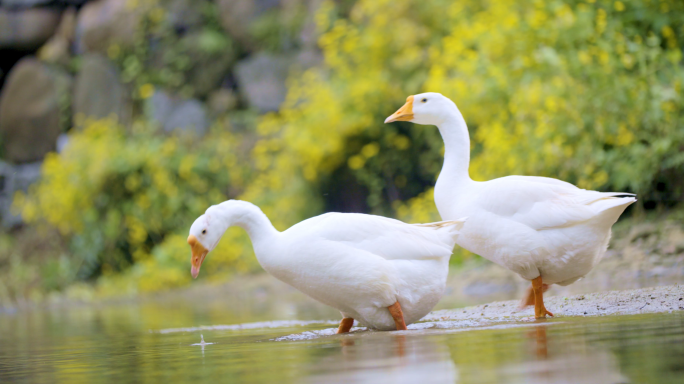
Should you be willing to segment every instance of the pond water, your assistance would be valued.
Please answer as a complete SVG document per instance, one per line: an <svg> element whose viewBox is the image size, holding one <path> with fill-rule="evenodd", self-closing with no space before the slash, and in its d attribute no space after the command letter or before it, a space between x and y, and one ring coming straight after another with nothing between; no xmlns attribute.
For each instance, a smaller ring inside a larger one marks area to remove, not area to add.
<svg viewBox="0 0 684 384"><path fill-rule="evenodd" d="M463 322L418 323L405 332L356 331L348 335L333 335L337 317L334 311L314 305L305 309L283 302L265 303L255 299L228 304L224 301L203 302L185 299L114 304L105 306L78 306L0 314L0 382L53 383L98 382L181 382L208 381L258 383L364 383L619 383L684 383L684 313L606 317L562 318L538 322L533 320L502 323L478 323L474 328Z"/></svg>

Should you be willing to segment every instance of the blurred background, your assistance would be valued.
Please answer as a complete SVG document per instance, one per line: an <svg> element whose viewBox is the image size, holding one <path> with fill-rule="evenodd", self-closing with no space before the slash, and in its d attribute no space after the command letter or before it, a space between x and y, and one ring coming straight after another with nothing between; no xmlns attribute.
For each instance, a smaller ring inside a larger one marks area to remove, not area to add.
<svg viewBox="0 0 684 384"><path fill-rule="evenodd" d="M0 309L66 299L87 300L163 291L191 285L189 248L185 242L190 224L209 206L229 199L244 199L259 205L279 230L326 211L375 213L413 222L439 221L432 189L442 164L443 144L437 128L404 123L385 125L383 120L401 106L408 95L429 91L440 92L456 102L469 125L472 142L471 177L480 181L511 174L548 176L565 180L584 188L637 193L640 201L622 216L606 259L594 273L592 289L627 288L646 278L650 284L680 281L684 275L684 126L683 84L684 2L673 0L573 1L371 0L0 0ZM452 291L482 298L498 292L514 293L524 281L458 248L452 259ZM198 280L219 285L238 276L262 273L245 232L232 228L206 261Z"/></svg>

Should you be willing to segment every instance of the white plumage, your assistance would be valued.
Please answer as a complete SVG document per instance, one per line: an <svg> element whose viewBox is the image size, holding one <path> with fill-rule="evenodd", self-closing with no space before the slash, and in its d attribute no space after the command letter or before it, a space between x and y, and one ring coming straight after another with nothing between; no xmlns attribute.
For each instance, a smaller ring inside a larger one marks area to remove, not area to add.
<svg viewBox="0 0 684 384"><path fill-rule="evenodd" d="M410 225L397 220L371 215L358 214L328 213L305 220L282 232L277 231L259 208L248 202L231 200L211 207L194 222L190 230L189 242L193 248L193 276L197 274L206 254L214 248L228 227L236 225L245 229L251 238L257 259L268 273L319 301L341 311L344 318L353 318L363 325L382 330L395 329L395 321L387 308L399 301L406 325L417 321L429 312L443 295L448 271L448 262L464 220L458 220L427 224Z"/></svg>
<svg viewBox="0 0 684 384"><path fill-rule="evenodd" d="M435 202L442 219L449 219L467 216L467 220L458 239L458 245L517 273L529 280L540 279L538 283L567 285L583 277L599 262L607 247L613 225L625 209L637 199L628 193L605 193L581 189L569 183L554 179L541 177L510 176L483 182L472 181L468 173L470 149L470 141L467 126L459 110L452 101L438 93L425 93L409 97L406 104L385 122L404 121L438 126L445 143L445 155L444 164L435 187Z"/></svg>

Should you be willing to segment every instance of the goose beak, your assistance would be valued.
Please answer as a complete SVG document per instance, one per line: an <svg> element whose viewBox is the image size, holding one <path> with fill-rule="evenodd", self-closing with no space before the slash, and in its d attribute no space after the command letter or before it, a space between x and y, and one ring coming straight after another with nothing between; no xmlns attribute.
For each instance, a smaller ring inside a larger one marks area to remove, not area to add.
<svg viewBox="0 0 684 384"><path fill-rule="evenodd" d="M191 273L193 278L197 278L200 270L201 265L209 251L200 243L194 235L190 235L187 240L188 243L191 247L192 252L191 261L192 268L191 269Z"/></svg>
<svg viewBox="0 0 684 384"><path fill-rule="evenodd" d="M398 110L393 114L386 119L384 123L389 123L397 121L410 121L414 118L413 111L413 104L414 96L409 96L407 99L405 104Z"/></svg>

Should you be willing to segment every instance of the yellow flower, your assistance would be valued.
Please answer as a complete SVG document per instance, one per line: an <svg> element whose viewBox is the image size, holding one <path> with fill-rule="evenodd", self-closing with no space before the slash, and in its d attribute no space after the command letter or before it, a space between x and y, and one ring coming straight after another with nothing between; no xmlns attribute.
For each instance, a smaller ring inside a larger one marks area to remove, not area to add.
<svg viewBox="0 0 684 384"><path fill-rule="evenodd" d="M365 161L364 158L358 155L356 155L349 158L348 163L349 168L356 170L361 168L365 165Z"/></svg>
<svg viewBox="0 0 684 384"><path fill-rule="evenodd" d="M152 96L153 95L155 90L153 85L149 83L147 83L139 87L139 94L141 98L146 99Z"/></svg>
<svg viewBox="0 0 684 384"><path fill-rule="evenodd" d="M378 143L374 142L372 143L367 144L362 148L361 153L366 159L370 158L378 154L380 147Z"/></svg>

